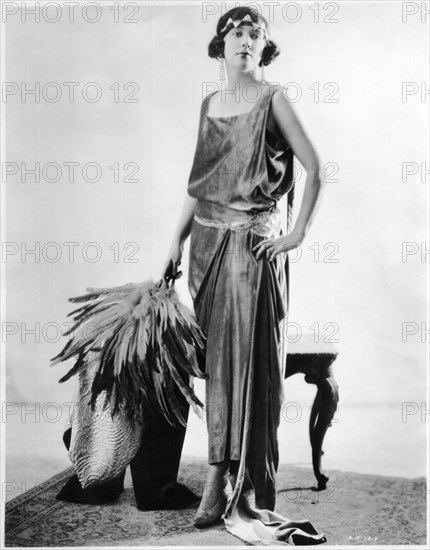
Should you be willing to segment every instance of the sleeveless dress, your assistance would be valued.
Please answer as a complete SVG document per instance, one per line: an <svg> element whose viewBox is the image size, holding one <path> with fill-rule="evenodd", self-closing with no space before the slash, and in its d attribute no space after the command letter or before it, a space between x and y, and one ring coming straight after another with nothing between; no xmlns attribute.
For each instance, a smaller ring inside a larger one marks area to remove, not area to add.
<svg viewBox="0 0 430 550"><path fill-rule="evenodd" d="M271 112L271 99L279 85L265 84L251 112L225 117L208 117L208 106L213 93L205 97L201 106L197 144L187 189L188 194L197 200L191 228L188 285L197 319L207 338L206 369L206 416L209 443L208 461L211 465L225 458L239 462L237 481L227 503L223 518L228 531L250 544L318 544L327 541L308 521L291 521L274 512L276 501L276 474L279 462L277 434L284 397L283 384L286 359L286 339L283 335L281 323L288 314L288 255L282 252L269 262L264 254L257 260L252 249L261 239L282 235L277 201L286 194L288 203L287 234L291 228L294 187L293 176L293 151L282 135Z"/></svg>

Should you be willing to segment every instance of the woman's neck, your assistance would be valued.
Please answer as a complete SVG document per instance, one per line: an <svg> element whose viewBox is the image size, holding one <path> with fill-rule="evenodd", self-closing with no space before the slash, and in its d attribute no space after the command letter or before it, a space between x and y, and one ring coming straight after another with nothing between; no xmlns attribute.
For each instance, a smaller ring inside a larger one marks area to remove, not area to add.
<svg viewBox="0 0 430 550"><path fill-rule="evenodd" d="M233 78L229 78L227 83L222 83L220 87L221 90L225 90L227 92L237 92L241 93L241 92L249 87L249 86L254 87L260 87L262 88L265 84L265 82L254 78L244 78L246 79L240 78L241 79Z"/></svg>
<svg viewBox="0 0 430 550"><path fill-rule="evenodd" d="M251 70L246 72L234 70L232 70L227 67L226 74L227 72L227 82L225 85L225 91L232 91L241 90L251 85L257 86L259 85L263 87L264 83L256 77L256 69Z"/></svg>

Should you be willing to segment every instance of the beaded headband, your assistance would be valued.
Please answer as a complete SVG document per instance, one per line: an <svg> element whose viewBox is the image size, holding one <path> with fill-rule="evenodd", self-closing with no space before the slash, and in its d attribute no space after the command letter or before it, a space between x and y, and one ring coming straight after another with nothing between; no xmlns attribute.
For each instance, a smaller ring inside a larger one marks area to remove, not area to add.
<svg viewBox="0 0 430 550"><path fill-rule="evenodd" d="M242 19L238 20L234 20L230 17L227 22L225 26L220 30L220 34L224 32L230 25L232 25L237 28L240 24L245 23L252 25L254 30L256 30L260 28L264 31L266 39L269 40L268 32L266 28L265 22L261 19L259 23L254 23L249 14L246 14Z"/></svg>

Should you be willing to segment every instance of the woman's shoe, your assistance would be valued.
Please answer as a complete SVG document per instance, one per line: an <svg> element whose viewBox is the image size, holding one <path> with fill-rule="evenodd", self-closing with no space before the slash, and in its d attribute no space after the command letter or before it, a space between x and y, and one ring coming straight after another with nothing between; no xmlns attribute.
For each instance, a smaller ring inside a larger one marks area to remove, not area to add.
<svg viewBox="0 0 430 550"><path fill-rule="evenodd" d="M198 528L205 528L217 524L221 519L227 503L227 497L224 491L228 480L228 473L218 485L212 485L211 489L207 490L208 485L206 484L198 511L194 518L194 526ZM216 492L214 504L210 507L205 507L205 502L207 501L208 495L212 495L212 491Z"/></svg>

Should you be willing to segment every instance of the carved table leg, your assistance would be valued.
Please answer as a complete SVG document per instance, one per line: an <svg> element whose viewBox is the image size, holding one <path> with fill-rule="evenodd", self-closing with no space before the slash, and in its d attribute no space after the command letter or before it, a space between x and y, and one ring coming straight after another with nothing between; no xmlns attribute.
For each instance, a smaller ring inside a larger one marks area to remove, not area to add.
<svg viewBox="0 0 430 550"><path fill-rule="evenodd" d="M330 367L322 369L316 369L306 374L305 379L307 383L312 383L317 385L317 394L312 407L309 426L310 438L312 449L312 458L314 474L318 482L318 490L322 490L326 489L326 485L329 478L321 471L321 457L323 453L322 446L325 435L328 428L330 425L338 405L338 386L332 375Z"/></svg>

